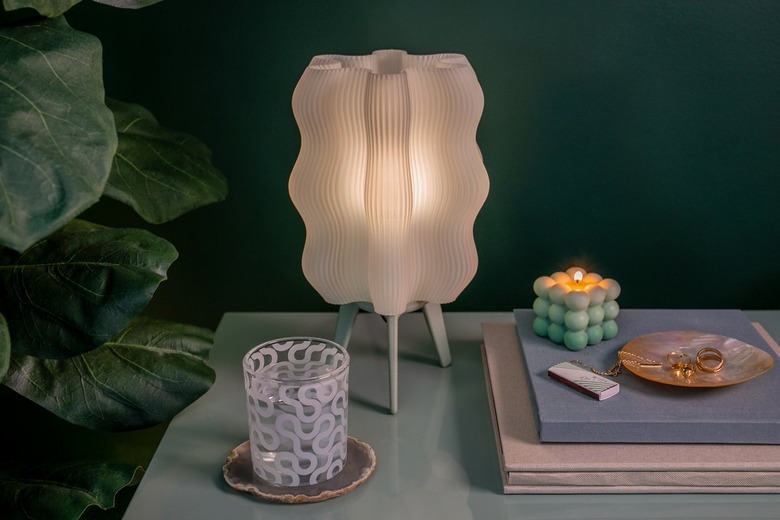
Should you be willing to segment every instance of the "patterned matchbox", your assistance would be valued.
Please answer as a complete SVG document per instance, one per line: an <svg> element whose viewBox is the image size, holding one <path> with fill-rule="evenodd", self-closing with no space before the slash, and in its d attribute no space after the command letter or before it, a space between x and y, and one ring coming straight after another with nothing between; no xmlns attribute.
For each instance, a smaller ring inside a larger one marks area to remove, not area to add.
<svg viewBox="0 0 780 520"><path fill-rule="evenodd" d="M573 364L569 362L562 362L553 366L548 369L548 376L586 395L598 400L603 400L613 396L619 392L619 384L606 378L596 374L584 368Z"/></svg>

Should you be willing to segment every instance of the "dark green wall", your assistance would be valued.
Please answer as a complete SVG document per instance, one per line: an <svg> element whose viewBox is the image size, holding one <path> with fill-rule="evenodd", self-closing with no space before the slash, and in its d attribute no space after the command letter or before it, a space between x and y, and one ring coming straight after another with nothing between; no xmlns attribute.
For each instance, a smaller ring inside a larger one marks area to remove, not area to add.
<svg viewBox="0 0 780 520"><path fill-rule="evenodd" d="M287 180L298 151L299 137L289 104L293 88L312 55L326 53L364 54L382 48L400 48L416 54L455 52L466 54L478 74L486 99L478 137L491 181L491 192L474 228L481 263L477 276L457 301L444 310L506 310L531 306L533 279L578 262L621 283L623 308L780 308L780 94L780 3L773 1L655 1L395 0L243 0L239 1L169 0L134 12L83 2L67 14L71 24L103 39L108 95L148 106L164 124L197 135L214 150L214 161L227 177L231 191L227 200L155 229L178 247L181 255L150 306L156 315L214 326L224 311L332 310L305 281L299 265L305 230L287 195ZM144 225L117 204L99 204L88 216L114 225Z"/></svg>

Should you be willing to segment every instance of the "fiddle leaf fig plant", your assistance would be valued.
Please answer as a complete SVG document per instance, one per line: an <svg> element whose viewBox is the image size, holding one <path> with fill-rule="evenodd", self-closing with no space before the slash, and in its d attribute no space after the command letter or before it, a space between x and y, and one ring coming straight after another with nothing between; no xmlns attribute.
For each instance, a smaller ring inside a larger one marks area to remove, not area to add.
<svg viewBox="0 0 780 520"><path fill-rule="evenodd" d="M80 0L3 0L4 11L0 11L0 334L0 382L33 405L45 409L66 424L105 432L121 432L149 427L169 420L209 390L216 376L207 363L214 331L198 326L159 320L141 315L178 255L174 245L146 230L111 228L81 219L82 212L106 196L129 205L151 225L176 219L199 207L223 200L228 193L225 178L213 164L208 146L188 134L163 127L145 107L105 97L102 73L102 45L95 36L72 29L63 14ZM142 469L115 460L78 460L32 466L15 464L0 458L0 510L5 518L78 518L92 506L109 510L121 488L136 484ZM153 4L160 0L94 0L114 7L137 8ZM11 418L3 426L10 429L19 418ZM21 16L1 16L23 8Z"/></svg>
<svg viewBox="0 0 780 520"><path fill-rule="evenodd" d="M0 244L21 251L58 229L99 200L107 182L118 139L112 113L104 100L100 43L94 36L73 30L62 17L1 27L0 39L0 182L3 186L0 201Z"/></svg>
<svg viewBox="0 0 780 520"><path fill-rule="evenodd" d="M141 229L112 229L76 219L48 237L38 242L20 254L8 249L0 249L0 287L4 296L0 299L0 310L10 324L25 324L9 328L13 356L26 355L49 359L63 359L87 353L115 337L148 303L158 285L164 280L168 268L178 255L170 243Z"/></svg>
<svg viewBox="0 0 780 520"><path fill-rule="evenodd" d="M4 6L6 10L11 10L23 8L32 8L38 11L42 15L49 17L53 17L58 16L64 13L73 6L79 3L82 0L3 0ZM98 3L100 3L116 7L132 9L144 7L160 2L162 0L92 0Z"/></svg>
<svg viewBox="0 0 780 520"><path fill-rule="evenodd" d="M141 472L133 466L74 462L53 468L18 466L11 468L0 468L0 481L9 483L0 487L0 504L13 502L19 505L19 509L24 511L24 515L13 515L13 511L4 508L3 512L12 514L3 518L37 519L78 518L90 506L96 505L104 509L111 509L114 499L115 489L130 485L135 485L140 480Z"/></svg>
<svg viewBox="0 0 780 520"><path fill-rule="evenodd" d="M12 356L13 371L4 383L12 389L70 422L91 428L109 431L142 428L168 420L191 402L194 395L200 395L209 388L214 379L213 371L203 362L211 345L212 335L203 328L145 318L137 318L115 338L85 354L62 359L43 359L32 356Z"/></svg>
<svg viewBox="0 0 780 520"><path fill-rule="evenodd" d="M113 113L119 139L104 195L129 205L148 222L159 224L174 219L191 210L224 198L224 179L220 173L211 163L211 152L204 144L187 134L160 126L152 114L140 105L125 103L107 98L106 103Z"/></svg>

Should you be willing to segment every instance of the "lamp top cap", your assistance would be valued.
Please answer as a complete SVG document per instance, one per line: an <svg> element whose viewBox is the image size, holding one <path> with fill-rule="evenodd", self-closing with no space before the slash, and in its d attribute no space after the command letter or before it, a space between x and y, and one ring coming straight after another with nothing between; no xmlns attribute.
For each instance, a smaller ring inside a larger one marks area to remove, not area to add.
<svg viewBox="0 0 780 520"><path fill-rule="evenodd" d="M310 61L309 68L317 70L364 69L373 74L399 74L404 73L409 69L425 69L460 68L471 67L465 55L454 53L444 53L425 55L412 55L403 50L391 49L384 50L377 50L368 55L351 55L331 54L317 55Z"/></svg>

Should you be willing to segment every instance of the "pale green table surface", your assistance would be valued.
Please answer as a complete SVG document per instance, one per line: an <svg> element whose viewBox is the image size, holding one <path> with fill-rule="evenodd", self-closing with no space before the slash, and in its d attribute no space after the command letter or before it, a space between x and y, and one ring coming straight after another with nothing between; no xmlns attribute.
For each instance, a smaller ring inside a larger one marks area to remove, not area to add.
<svg viewBox="0 0 780 520"><path fill-rule="evenodd" d="M217 372L216 382L208 393L172 420L124 516L126 520L185 519L255 520L266 519L357 519L361 520L404 519L444 520L475 519L690 519L780 518L780 495L503 495L480 350L482 322L513 322L512 312L489 313L444 313L453 359L452 367L442 368L420 312L401 316L399 332L399 412L394 416L389 414L385 322L375 314L359 314L350 345L349 435L370 443L379 459L375 473L359 489L338 498L318 503L296 505L269 503L229 487L222 477L222 467L230 450L248 439L241 360L247 349L266 340L297 334L332 338L337 313L226 313L219 325L210 364ZM749 311L750 319L760 322L773 337L780 340L780 311ZM777 398L767 401L776 406Z"/></svg>

